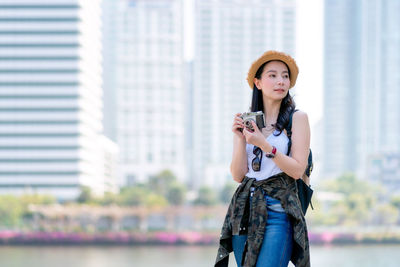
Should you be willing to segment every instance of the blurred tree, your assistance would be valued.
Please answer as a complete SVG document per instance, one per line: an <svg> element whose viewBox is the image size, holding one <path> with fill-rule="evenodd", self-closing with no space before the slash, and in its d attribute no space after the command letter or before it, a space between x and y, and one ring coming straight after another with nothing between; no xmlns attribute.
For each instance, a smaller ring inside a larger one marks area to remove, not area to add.
<svg viewBox="0 0 400 267"><path fill-rule="evenodd" d="M204 205L209 206L214 205L217 203L217 199L215 191L211 188L207 186L204 186L199 189L197 198L194 202L195 205Z"/></svg>
<svg viewBox="0 0 400 267"><path fill-rule="evenodd" d="M186 191L187 191L185 186L181 184L176 182L177 183L172 184L169 189L167 193L167 199L169 203L170 204L175 206L182 205L185 203L186 197Z"/></svg>
<svg viewBox="0 0 400 267"><path fill-rule="evenodd" d="M149 178L148 185L149 189L153 192L166 197L168 193L170 187L176 182L176 178L172 172L172 171L168 170L164 170L158 174Z"/></svg>
<svg viewBox="0 0 400 267"><path fill-rule="evenodd" d="M24 206L26 206L30 204L34 204L47 205L53 204L57 202L55 197L50 195L45 195L31 194L29 195L22 195L19 199Z"/></svg>
<svg viewBox="0 0 400 267"><path fill-rule="evenodd" d="M390 204L395 207L398 211L400 214L400 195L397 195L393 196L390 200ZM398 216L397 220L397 224L400 224L400 216Z"/></svg>
<svg viewBox="0 0 400 267"><path fill-rule="evenodd" d="M111 192L105 192L103 196L104 197L99 198L98 200L99 204L103 205L104 206L108 206L113 204L117 204L118 202L118 196L120 196L116 194Z"/></svg>
<svg viewBox="0 0 400 267"><path fill-rule="evenodd" d="M400 210L400 195L396 195L392 197L390 201L390 203L398 209Z"/></svg>
<svg viewBox="0 0 400 267"><path fill-rule="evenodd" d="M321 190L337 193L339 193L344 197L336 201L331 205L331 209L327 212L326 217L331 217L329 220L325 219L319 220L325 222L329 222L333 224L352 225L361 225L370 223L373 219L373 211L378 201L379 197L382 192L381 187L372 184L368 182L357 179L355 175L351 173L346 173L336 179L326 181L321 184Z"/></svg>
<svg viewBox="0 0 400 267"><path fill-rule="evenodd" d="M322 205L321 201L319 201L318 195L318 191L313 197L312 201L314 208L314 210L310 211L307 212L307 222L311 227L315 225L319 225L330 226L338 225L340 211L337 210L337 207L333 207L329 205Z"/></svg>
<svg viewBox="0 0 400 267"><path fill-rule="evenodd" d="M167 206L168 203L166 199L162 196L157 194L151 193L146 196L145 203L146 206L151 208L156 207L163 207Z"/></svg>
<svg viewBox="0 0 400 267"><path fill-rule="evenodd" d="M373 207L372 203L374 203L374 196L357 192L348 194L341 203L339 201L338 205L343 205L345 212L342 219L345 224L350 225L356 225L367 224L371 218Z"/></svg>
<svg viewBox="0 0 400 267"><path fill-rule="evenodd" d="M122 205L129 206L133 206L144 205L146 202L147 195L149 194L149 190L143 186L139 185L134 186L126 187L125 187L121 189L120 193L118 197L118 203Z"/></svg>
<svg viewBox="0 0 400 267"><path fill-rule="evenodd" d="M92 193L90 187L86 186L81 186L81 191L77 199L77 202L80 203L88 203L92 201L93 200Z"/></svg>
<svg viewBox="0 0 400 267"><path fill-rule="evenodd" d="M219 195L219 200L223 203L225 204L230 203L230 202L235 191L238 185L232 182L227 182L222 189Z"/></svg>
<svg viewBox="0 0 400 267"><path fill-rule="evenodd" d="M375 224L378 225L394 225L397 223L399 215L399 211L394 205L388 204L381 204L377 206L375 213L376 214L375 219Z"/></svg>
<svg viewBox="0 0 400 267"><path fill-rule="evenodd" d="M12 228L18 226L24 210L23 206L17 197L8 195L3 195L5 196L0 196L0 225L7 228Z"/></svg>
<svg viewBox="0 0 400 267"><path fill-rule="evenodd" d="M185 201L186 193L187 189L182 183L178 182L176 176L169 170L165 170L154 176L150 177L150 178L147 184L148 190L163 197L172 205L182 205Z"/></svg>

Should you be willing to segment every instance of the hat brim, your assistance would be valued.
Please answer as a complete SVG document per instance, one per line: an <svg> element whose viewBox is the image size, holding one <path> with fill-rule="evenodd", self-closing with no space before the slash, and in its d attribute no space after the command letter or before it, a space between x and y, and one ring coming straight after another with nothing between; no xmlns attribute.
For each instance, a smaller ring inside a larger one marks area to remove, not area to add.
<svg viewBox="0 0 400 267"><path fill-rule="evenodd" d="M274 51L270 50L270 51L265 52L262 56L252 63L252 64L249 70L247 78L248 83L251 89L253 89L254 85L254 79L256 74L258 70L264 63L275 60L281 61L283 62L288 66L290 74L290 85L289 89L293 87L296 83L297 78L299 71L298 67L294 59L290 56L282 52Z"/></svg>

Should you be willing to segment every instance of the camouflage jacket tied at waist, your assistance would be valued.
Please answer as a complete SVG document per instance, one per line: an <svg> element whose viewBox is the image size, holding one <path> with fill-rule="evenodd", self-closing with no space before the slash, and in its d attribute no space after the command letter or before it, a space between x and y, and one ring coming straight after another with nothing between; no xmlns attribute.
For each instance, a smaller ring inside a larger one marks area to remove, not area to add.
<svg viewBox="0 0 400 267"><path fill-rule="evenodd" d="M310 266L308 234L305 219L301 209L300 202L297 195L297 187L294 179L283 172L272 176L267 179L258 181L254 178L245 177L241 184L238 187L231 200L221 232L217 257L214 267L228 266L229 260L229 253L233 251L232 244L232 235L248 235L243 254L242 263L242 267L252 267L256 266L258 255L263 241L267 218L267 208L264 196L264 192L271 197L280 200L282 206L292 223L293 229L293 248L291 260L295 266L305 267ZM252 198L251 209L249 204L250 187L255 187L254 193Z"/></svg>

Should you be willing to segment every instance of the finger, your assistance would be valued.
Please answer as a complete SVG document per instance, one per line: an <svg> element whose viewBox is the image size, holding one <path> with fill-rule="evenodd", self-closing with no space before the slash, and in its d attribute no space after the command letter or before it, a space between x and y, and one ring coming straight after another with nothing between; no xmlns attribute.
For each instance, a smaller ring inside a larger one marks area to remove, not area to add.
<svg viewBox="0 0 400 267"><path fill-rule="evenodd" d="M253 127L255 131L259 131L257 124L253 121L251 121Z"/></svg>
<svg viewBox="0 0 400 267"><path fill-rule="evenodd" d="M234 121L234 122L242 125L243 124L243 120L240 118L236 118Z"/></svg>
<svg viewBox="0 0 400 267"><path fill-rule="evenodd" d="M235 120L233 124L234 125L242 126L243 124L243 123L237 120Z"/></svg>
<svg viewBox="0 0 400 267"><path fill-rule="evenodd" d="M235 119L235 123L240 125L244 125L244 124L241 120L237 119L236 121Z"/></svg>

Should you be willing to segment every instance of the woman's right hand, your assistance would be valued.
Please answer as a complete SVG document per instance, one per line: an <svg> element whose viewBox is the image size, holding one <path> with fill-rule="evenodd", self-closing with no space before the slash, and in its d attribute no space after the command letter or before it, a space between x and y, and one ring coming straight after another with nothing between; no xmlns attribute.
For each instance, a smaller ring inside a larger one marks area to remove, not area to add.
<svg viewBox="0 0 400 267"><path fill-rule="evenodd" d="M242 131L244 127L243 119L239 116L241 116L241 113L236 113L234 119L232 128L232 132L238 137L245 140L245 136L244 136Z"/></svg>

